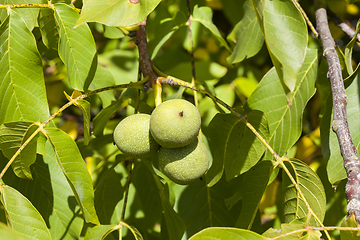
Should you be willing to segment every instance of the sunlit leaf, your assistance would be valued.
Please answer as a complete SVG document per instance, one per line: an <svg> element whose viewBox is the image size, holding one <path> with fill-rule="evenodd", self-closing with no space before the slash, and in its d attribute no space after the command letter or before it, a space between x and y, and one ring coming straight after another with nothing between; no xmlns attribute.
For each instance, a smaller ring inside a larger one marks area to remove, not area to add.
<svg viewBox="0 0 360 240"><path fill-rule="evenodd" d="M305 233L301 232L296 232L293 234L288 234L294 231L299 230L304 228L304 225L302 224L291 224L283 223L285 224L281 224L281 229L279 230L271 228L267 230L267 231L263 233L263 236L270 238L278 237L287 233L286 240L297 240Z"/></svg>
<svg viewBox="0 0 360 240"><path fill-rule="evenodd" d="M22 235L6 225L4 223L0 222L0 235L3 239L20 240L26 240L26 238Z"/></svg>
<svg viewBox="0 0 360 240"><path fill-rule="evenodd" d="M247 171L259 161L265 150L265 146L263 144L250 130L241 119L232 114L218 114L213 119L209 125L209 135L210 145L214 159L211 167L207 175L212 184L216 183L218 178L222 176L222 169L225 169L226 175L226 179L229 180ZM266 139L268 138L268 132L267 121L263 114L259 111L253 111L247 116L247 120Z"/></svg>
<svg viewBox="0 0 360 240"><path fill-rule="evenodd" d="M8 221L11 227L16 231L20 233L28 239L45 239L43 240L51 239L50 233L43 218L31 202L15 189L6 185L0 186L1 196L1 200L6 210L8 217Z"/></svg>
<svg viewBox="0 0 360 240"><path fill-rule="evenodd" d="M278 75L281 82L285 85L291 92L295 91L295 88L299 79L297 76L303 63L306 53L306 49L308 41L308 35L306 23L298 9L292 1L270 1L252 0L258 18L264 34L266 44Z"/></svg>
<svg viewBox="0 0 360 240"><path fill-rule="evenodd" d="M326 197L325 193L324 188L320 179L314 171L304 163L299 160L291 159L290 162L285 162L286 167L287 167L295 181L298 185L301 191L312 210L316 214L320 221L324 221L326 206ZM300 219L308 215L308 210L303 198L301 196L298 191L290 180L284 170L282 175L283 181L284 207L284 221L288 223L296 219ZM312 218L312 224L316 226L320 224Z"/></svg>
<svg viewBox="0 0 360 240"><path fill-rule="evenodd" d="M85 0L81 15L79 21L78 19L77 25L87 22L98 22L108 26L130 26L138 23L144 20L155 8L159 4L161 0L146 0L148 1L140 0L110 0L105 2L101 0Z"/></svg>
<svg viewBox="0 0 360 240"><path fill-rule="evenodd" d="M60 57L67 67L70 86L81 91L87 88L90 83L86 80L88 79L92 80L96 67L96 48L94 39L90 30L87 24L82 24L75 28L74 29L75 24L79 17L79 14L68 5L59 3L54 5L55 9L55 19L59 29L60 42L59 45L59 55Z"/></svg>
<svg viewBox="0 0 360 240"><path fill-rule="evenodd" d="M94 194L91 177L87 169L84 161L77 147L75 142L64 132L56 128L47 128L45 131L47 136L52 144L56 154L57 160L73 191L75 196L87 222L91 222L95 224L99 224L99 221L95 211L94 202Z"/></svg>
<svg viewBox="0 0 360 240"><path fill-rule="evenodd" d="M259 52L263 44L264 40L262 33L253 8L250 0L246 0L243 4L242 9L243 7L244 14L242 18L235 26L231 33L228 35L227 40L236 44L231 54L228 58L228 62L232 64L240 62L247 58L249 58L253 56Z"/></svg>
<svg viewBox="0 0 360 240"><path fill-rule="evenodd" d="M222 240L226 239L239 240L264 240L269 239L254 232L248 230L226 227L228 228L211 227L213 228L207 228L203 230L192 236L189 240Z"/></svg>
<svg viewBox="0 0 360 240"><path fill-rule="evenodd" d="M199 22L205 27L213 33L220 43L223 46L230 51L230 49L227 43L216 26L212 21L212 16L213 14L211 8L207 7L198 7L198 5L195 5L193 12L192 21L196 21Z"/></svg>
<svg viewBox="0 0 360 240"><path fill-rule="evenodd" d="M84 240L101 240L105 239L106 236L110 234L110 233L119 229L119 226L117 225L99 225L101 226L96 226L92 228L91 229L85 236Z"/></svg>
<svg viewBox="0 0 360 240"><path fill-rule="evenodd" d="M37 19L39 12L39 8L20 8L14 9L12 10L19 14L26 24L30 31L32 31L34 27L35 27L37 23ZM37 4L44 3L44 0L2 0L1 4L7 5L5 4ZM5 9L0 9L0 20L2 23L5 19L7 15L7 10Z"/></svg>
<svg viewBox="0 0 360 240"><path fill-rule="evenodd" d="M1 81L0 88L0 123L15 121L44 121L49 117L49 113L43 74L42 61L36 45L36 41L33 35L19 14L11 9L10 17L6 18L0 27L0 77Z"/></svg>
<svg viewBox="0 0 360 240"><path fill-rule="evenodd" d="M303 112L306 105L315 92L315 83L317 75L317 51L308 49L308 52L298 76L296 87L293 92L293 104L291 108L287 105L287 100L285 92L283 90L278 77L274 68L269 71L263 78L247 102L247 106L253 109L260 110L264 112L268 121L270 135L269 142L276 153L281 156L298 140L302 131L302 124ZM267 151L266 154L266 159L272 158L271 152Z"/></svg>
<svg viewBox="0 0 360 240"><path fill-rule="evenodd" d="M3 152L6 157L10 160L13 156L29 137L34 133L38 126L30 122L11 122L0 125L0 148ZM32 179L32 175L30 170L30 166L35 162L36 158L37 147L37 143L38 133L27 145L20 153L15 159L11 166L12 166L14 172L18 177Z"/></svg>
<svg viewBox="0 0 360 240"><path fill-rule="evenodd" d="M244 178L242 182L243 188L242 205L241 212L235 226L240 228L247 229L251 229L254 219L258 210L259 205L265 190L268 183L269 178L271 174L273 165L272 165L271 161L261 161L247 172L245 173Z"/></svg>
<svg viewBox="0 0 360 240"><path fill-rule="evenodd" d="M32 166L33 180L21 179L16 177L11 171L7 171L3 179L6 184L15 188L31 201L44 219L49 229L52 239L58 239L71 240L75 237L79 237L84 223L78 204L68 183L67 180L57 162L55 153L51 145L48 140L45 147L47 155L43 156L38 155L36 161ZM0 153L0 170L4 166Z"/></svg>

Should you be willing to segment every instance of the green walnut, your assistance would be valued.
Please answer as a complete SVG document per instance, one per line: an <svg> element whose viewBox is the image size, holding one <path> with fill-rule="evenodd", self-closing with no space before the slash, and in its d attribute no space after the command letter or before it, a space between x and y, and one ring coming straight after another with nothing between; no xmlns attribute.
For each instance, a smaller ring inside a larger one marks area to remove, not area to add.
<svg viewBox="0 0 360 240"><path fill-rule="evenodd" d="M158 154L159 163L159 167L162 172L170 179L174 182L182 185L191 184L205 174L209 166L210 156L206 147L204 143L197 138L192 142L186 146L178 148L167 148L161 147Z"/></svg>
<svg viewBox="0 0 360 240"><path fill-rule="evenodd" d="M179 99L172 99L164 102L155 108L151 115L150 122L150 130L152 135L157 142L162 146L168 148L176 148L181 147L187 145L196 139L200 129L201 123L201 118L199 113L196 107L191 103L185 100Z"/></svg>
<svg viewBox="0 0 360 240"><path fill-rule="evenodd" d="M114 141L116 145L123 153L132 157L139 158L143 158L148 157L155 153L160 147L158 143L154 139L151 134L149 129L150 119L150 115L146 114L134 114L123 119L117 126L114 131Z"/></svg>

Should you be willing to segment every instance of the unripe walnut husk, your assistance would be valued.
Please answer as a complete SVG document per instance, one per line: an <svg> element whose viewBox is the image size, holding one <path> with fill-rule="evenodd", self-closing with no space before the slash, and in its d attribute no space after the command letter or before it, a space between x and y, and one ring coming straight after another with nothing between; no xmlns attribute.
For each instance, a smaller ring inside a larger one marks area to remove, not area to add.
<svg viewBox="0 0 360 240"><path fill-rule="evenodd" d="M191 103L185 100L179 99L172 99L164 102L155 108L151 115L150 122L150 130L152 135L157 142L162 146L168 148L176 148L185 146L189 144L196 139L200 129L201 123L201 118L197 108Z"/></svg>
<svg viewBox="0 0 360 240"><path fill-rule="evenodd" d="M204 143L200 139L196 138L193 142L186 146L178 148L169 148L161 147L158 154L159 163L159 167L162 172L170 179L174 182L178 184L185 185L190 184L194 182L198 179L205 174L209 167L210 160L210 156L208 151Z"/></svg>
<svg viewBox="0 0 360 240"><path fill-rule="evenodd" d="M134 114L123 119L117 126L114 131L114 141L116 145L123 154L136 158L144 158L149 157L155 153L156 153L160 146L154 139L151 134L149 129L150 127L150 115L146 114Z"/></svg>

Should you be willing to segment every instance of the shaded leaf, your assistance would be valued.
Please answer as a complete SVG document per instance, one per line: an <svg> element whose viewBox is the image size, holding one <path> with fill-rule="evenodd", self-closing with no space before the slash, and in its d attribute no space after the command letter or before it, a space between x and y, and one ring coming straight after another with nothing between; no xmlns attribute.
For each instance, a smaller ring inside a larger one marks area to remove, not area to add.
<svg viewBox="0 0 360 240"><path fill-rule="evenodd" d="M10 160L13 156L18 150L37 129L39 127L31 122L11 122L0 125L0 148L5 156ZM14 172L18 177L32 179L32 175L30 170L30 166L34 163L36 159L37 145L37 139L39 135L37 134L27 145L15 159L11 166L12 166Z"/></svg>
<svg viewBox="0 0 360 240"><path fill-rule="evenodd" d="M353 49L357 40L357 36L360 31L360 21L358 21L357 25L356 30L353 37L349 43L347 45L345 49L345 58L346 68L349 75L351 76L354 72L352 65L352 55Z"/></svg>
<svg viewBox="0 0 360 240"><path fill-rule="evenodd" d="M360 238L359 232L357 231L349 231L344 230L346 231L340 231L340 236L342 240L359 240ZM356 223L355 215L352 215L348 217L345 217L341 223L341 227L357 228L358 226L357 221Z"/></svg>
<svg viewBox="0 0 360 240"><path fill-rule="evenodd" d="M109 119L111 115L112 114L117 111L123 101L121 100L123 99L118 99L105 108L104 108L97 114L93 120L93 134L97 137L99 137L103 135L103 132Z"/></svg>
<svg viewBox="0 0 360 240"><path fill-rule="evenodd" d="M83 99L79 100L78 100L73 104L81 110L83 116L84 128L84 144L86 145L89 143L90 139L90 103L87 101ZM65 93L66 98L70 101L73 99L82 95L80 91L75 90L72 94L71 97L69 96Z"/></svg>
<svg viewBox="0 0 360 240"><path fill-rule="evenodd" d="M187 186L174 185L170 188L175 194L176 198L175 207L176 210L184 221L186 225L186 232L182 239L187 239L201 229L208 227L219 227L234 226L239 215L240 211L240 204L235 204L230 207L225 204L225 200L231 197L232 191L230 184L222 178L217 184L211 187L207 187L205 179L196 182Z"/></svg>
<svg viewBox="0 0 360 240"><path fill-rule="evenodd" d="M105 87L111 86L115 85L115 81L113 76L108 69L107 69L99 64L98 63L97 68L94 77L90 85L89 84L89 88L91 91ZM98 93L99 96L102 102L102 106L105 108L111 104L111 102L115 100L114 94L114 90L113 89L111 90L105 91Z"/></svg>
<svg viewBox="0 0 360 240"><path fill-rule="evenodd" d="M339 143L336 134L332 130L333 113L332 102L332 98L330 93L327 99L326 103L324 105L324 113L320 124L321 138L322 148L325 159L328 159L327 167L328 177L331 184L335 184L342 180L347 178L346 172L344 166L343 159L341 155ZM359 122L360 116L359 93L360 80L358 76L354 80L351 85L346 88L347 102L347 120L350 132L352 136L352 140L357 149L358 153L360 150L360 135L355 133L360 133L360 127Z"/></svg>
<svg viewBox="0 0 360 240"><path fill-rule="evenodd" d="M101 224L110 224L111 218L118 203L123 197L124 191L124 187L122 186L121 179L122 176L114 171L114 168L111 168L102 175L100 180L96 187L94 195L95 195L94 201L95 207L97 213Z"/></svg>
<svg viewBox="0 0 360 240"><path fill-rule="evenodd" d="M84 91L90 83L86 82L87 78L92 78L95 72L92 68L96 59L96 48L94 39L90 30L87 24L82 24L75 28L74 29L75 24L79 17L78 13L68 5L59 3L54 5L55 9L55 19L59 29L60 42L59 43L59 56L67 67L70 86L77 90Z"/></svg>
<svg viewBox="0 0 360 240"><path fill-rule="evenodd" d="M246 230L235 228L226 227L228 228L211 227L213 228L207 228L203 230L192 236L189 240L222 240L226 239L239 240L263 240L268 239L254 232L247 230Z"/></svg>
<svg viewBox="0 0 360 240"><path fill-rule="evenodd" d="M250 0L246 0L243 4L242 9L243 7L244 14L242 18L235 26L231 33L228 35L227 40L230 42L234 42L235 46L230 56L227 58L228 62L232 64L240 62L247 58L249 58L253 56L259 52L263 44L264 40L262 33L253 8Z"/></svg>
<svg viewBox="0 0 360 240"><path fill-rule="evenodd" d="M94 194L91 177L87 169L84 161L77 147L75 142L64 132L59 129L55 128L46 128L45 132L52 145L54 149L56 154L57 160L73 191L77 201L84 215L86 221L96 224L99 224L99 221L95 211L94 202Z"/></svg>
<svg viewBox="0 0 360 240"><path fill-rule="evenodd" d="M42 61L39 53L37 49L36 42L34 36L28 28L22 18L17 12L10 10L10 17L6 18L0 27L0 77L1 81L0 90L0 123L22 120L23 121L44 121L48 118L49 113L43 74Z"/></svg>
<svg viewBox="0 0 360 240"><path fill-rule="evenodd" d="M41 7L38 22L39 20L39 26L42 38L42 40L45 46L50 49L58 50L59 38L59 34L55 19L54 12L54 10L46 8L42 8Z"/></svg>
<svg viewBox="0 0 360 240"><path fill-rule="evenodd" d="M155 38L149 41L149 52L151 53L151 57L152 59L156 57L161 48L178 29L182 26L186 24L187 20L186 16L181 12L179 10L173 18L171 18L163 19L157 27L157 31L155 35Z"/></svg>
<svg viewBox="0 0 360 240"><path fill-rule="evenodd" d="M131 26L136 24L144 20L155 8L162 0L155 0L139 1L135 5L128 0L110 0L105 2L101 0L85 0L82 10L81 15L77 23L77 25L87 22L98 22L108 26Z"/></svg>
<svg viewBox="0 0 360 240"><path fill-rule="evenodd" d="M223 47L224 46L227 50L231 51L227 43L216 26L212 21L212 16L213 14L211 8L205 6L203 7L197 7L199 6L195 4L193 12L192 21L196 21L199 22L205 27L213 33Z"/></svg>
<svg viewBox="0 0 360 240"><path fill-rule="evenodd" d="M286 153L286 151L292 147L299 138L302 131L302 124L303 112L306 105L315 92L315 83L317 75L317 51L309 49L301 69L297 77L296 87L293 92L293 98L292 107L287 106L287 98L285 93L282 89L278 76L274 68L269 71L263 78L247 102L247 107L259 110L264 112L268 121L270 135L269 139L269 143L277 154L281 156ZM268 151L267 151L264 159L269 159L273 158L272 154Z"/></svg>
<svg viewBox="0 0 360 240"><path fill-rule="evenodd" d="M45 239L43 240L52 239L49 231L44 220L40 214L28 199L27 199L20 193L15 189L6 185L0 186L1 194L1 200L6 210L7 214L7 218L10 225L13 229L29 239Z"/></svg>
<svg viewBox="0 0 360 240"><path fill-rule="evenodd" d="M244 178L242 182L243 187L242 194L242 209L238 219L235 225L235 227L246 229L251 229L254 220L258 210L260 202L264 193L270 177L272 170L273 165L271 161L261 161L244 174Z"/></svg>
<svg viewBox="0 0 360 240"><path fill-rule="evenodd" d="M181 239L182 236L185 230L185 224L183 220L181 218L174 210L169 201L169 196L165 188L164 184L160 181L158 176L156 175L150 162L148 161L142 161L142 163L145 163L148 168L151 172L153 176L160 196L162 208L163 208L163 215L165 219L168 235L169 233L169 239L172 240L176 240Z"/></svg>
<svg viewBox="0 0 360 240"><path fill-rule="evenodd" d="M295 159L291 159L290 161L286 161L285 164L288 169L291 173L294 179L298 185L306 200L313 211L322 222L325 216L326 206L326 198L324 188L320 179L314 171L308 166L304 163L299 160ZM308 210L305 204L304 200L296 189L294 185L283 170L283 183L284 205L284 221L288 223L294 220L302 218L307 216ZM312 225L316 226L320 224L313 219L312 217L311 221Z"/></svg>
<svg viewBox="0 0 360 240"><path fill-rule="evenodd" d="M265 146L263 144L250 130L246 125L246 124L233 114L217 114L213 119L209 125L209 135L210 147L214 158L213 163L207 175L210 181L210 185L215 184L222 174L223 169L225 169L226 175L226 179L229 180L247 171L259 161L265 150ZM247 116L247 120L266 140L268 137L268 132L267 121L263 114L259 111L253 111Z"/></svg>

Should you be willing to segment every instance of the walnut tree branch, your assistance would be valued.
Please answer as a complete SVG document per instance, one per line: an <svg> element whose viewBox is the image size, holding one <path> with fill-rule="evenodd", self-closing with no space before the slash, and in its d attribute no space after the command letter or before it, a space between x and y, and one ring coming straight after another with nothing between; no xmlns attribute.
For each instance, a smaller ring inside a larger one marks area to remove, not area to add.
<svg viewBox="0 0 360 240"><path fill-rule="evenodd" d="M338 138L341 153L344 160L344 165L347 175L348 180L346 185L347 205L347 211L349 215L354 215L358 224L360 224L360 164L356 148L351 137L348 125L346 111L347 97L345 92L339 59L335 49L335 43L330 32L327 17L327 13L323 1L319 0L316 3L316 9L315 13L316 21L316 26L324 50L323 54L327 60L329 68L327 76L330 80L332 90L333 108L333 118L332 127Z"/></svg>
<svg viewBox="0 0 360 240"><path fill-rule="evenodd" d="M334 19L335 24L345 33L351 38L355 35L356 31L350 26L346 23L342 21L341 20L338 16L335 16ZM360 33L359 35L358 33L356 38L359 43L360 41Z"/></svg>

